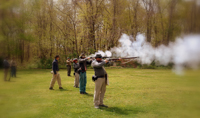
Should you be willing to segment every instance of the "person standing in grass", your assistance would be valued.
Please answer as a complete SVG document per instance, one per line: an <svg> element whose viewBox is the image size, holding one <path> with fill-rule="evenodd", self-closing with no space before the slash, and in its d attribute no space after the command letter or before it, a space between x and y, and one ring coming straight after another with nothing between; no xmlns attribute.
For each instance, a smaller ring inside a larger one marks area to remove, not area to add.
<svg viewBox="0 0 200 118"><path fill-rule="evenodd" d="M74 61L71 61L69 57L68 57L66 61L67 65L66 63L67 67L68 76L71 76L71 63Z"/></svg>
<svg viewBox="0 0 200 118"><path fill-rule="evenodd" d="M54 60L52 64L53 75L50 85L49 90L55 90L53 89L55 82L56 81L57 81L59 86L59 89L63 89L61 84L61 80L60 75L58 71L59 71L58 63L59 57L59 55L56 55Z"/></svg>
<svg viewBox="0 0 200 118"><path fill-rule="evenodd" d="M86 85L87 81L86 72L87 68L87 64L91 64L91 61L87 61L91 58L87 57L89 58L86 58L84 53L82 53L79 57L79 63L80 67L81 71L80 69L79 79L80 87L79 85L80 89L80 94L88 94L86 91Z"/></svg>
<svg viewBox="0 0 200 118"><path fill-rule="evenodd" d="M11 61L11 77L16 77L16 62L14 57Z"/></svg>
<svg viewBox="0 0 200 118"><path fill-rule="evenodd" d="M95 83L94 98L94 107L98 109L100 107L108 107L108 106L103 104L103 101L106 90L107 78L107 74L104 68L104 65L109 61L107 60L103 61L102 59L102 55L100 54L96 54L95 59L92 63L91 65L93 68L95 72L95 79L96 77Z"/></svg>
<svg viewBox="0 0 200 118"><path fill-rule="evenodd" d="M78 61L76 57L73 61L74 62L73 65L75 78L74 83L74 87L78 88L79 86L79 75L78 71L80 67Z"/></svg>
<svg viewBox="0 0 200 118"><path fill-rule="evenodd" d="M10 65L8 61L8 57L6 57L3 62L4 70L4 81L7 81L7 77L9 70ZM9 80L10 82L10 77Z"/></svg>

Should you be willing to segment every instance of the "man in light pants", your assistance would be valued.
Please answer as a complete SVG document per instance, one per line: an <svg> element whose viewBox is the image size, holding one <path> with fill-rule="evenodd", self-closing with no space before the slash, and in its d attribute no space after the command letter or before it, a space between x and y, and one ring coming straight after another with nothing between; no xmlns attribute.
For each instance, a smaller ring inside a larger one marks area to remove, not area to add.
<svg viewBox="0 0 200 118"><path fill-rule="evenodd" d="M53 75L50 85L49 90L55 90L53 88L56 80L57 80L59 87L59 89L63 89L61 84L61 80L60 75L58 71L59 71L58 63L59 57L59 55L57 55L56 54L55 59L52 64Z"/></svg>
<svg viewBox="0 0 200 118"><path fill-rule="evenodd" d="M78 88L79 86L79 75L78 71L80 67L79 64L78 62L77 64L78 61L76 57L73 61L74 62L73 65L75 78L74 83L74 87Z"/></svg>
<svg viewBox="0 0 200 118"><path fill-rule="evenodd" d="M104 68L104 65L109 61L107 60L103 61L102 58L101 54L96 54L95 59L92 63L91 65L94 69L95 73L95 75L97 78L97 80L95 80L95 84L94 99L94 104L95 108L99 109L97 108L102 107L109 107L105 105L104 106L103 101L106 90L106 81L107 81L105 77L106 77L106 72Z"/></svg>

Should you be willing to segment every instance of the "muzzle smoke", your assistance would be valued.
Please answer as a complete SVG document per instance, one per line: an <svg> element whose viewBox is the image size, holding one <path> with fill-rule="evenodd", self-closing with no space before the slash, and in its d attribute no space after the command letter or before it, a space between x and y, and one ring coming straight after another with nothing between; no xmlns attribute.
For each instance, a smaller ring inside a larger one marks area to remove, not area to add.
<svg viewBox="0 0 200 118"><path fill-rule="evenodd" d="M140 57L136 60L142 64L151 64L153 60L158 65L169 65L167 64L172 63L174 64L174 68L173 70L178 74L183 74L183 71L185 67L189 68L196 69L199 67L200 61L200 35L188 35L181 37L176 38L175 42L170 42L168 46L162 45L158 47L152 47L151 43L146 42L146 37L142 34L138 34L135 41L133 43L131 40L132 37L125 34L123 34L119 40L120 46L112 48L110 51L106 51L105 54L103 51L99 51L96 53L101 53L103 57L104 56L113 56L111 55L118 57L128 57L132 56L136 57L136 56Z"/></svg>

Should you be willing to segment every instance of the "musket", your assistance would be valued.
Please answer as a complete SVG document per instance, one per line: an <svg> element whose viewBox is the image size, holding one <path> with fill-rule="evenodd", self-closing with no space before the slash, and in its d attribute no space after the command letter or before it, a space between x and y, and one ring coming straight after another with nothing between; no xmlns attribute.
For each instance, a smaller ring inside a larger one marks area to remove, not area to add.
<svg viewBox="0 0 200 118"><path fill-rule="evenodd" d="M117 61L121 59L131 59L140 58L138 57L131 57L119 58L115 58L105 57L101 57L104 59L110 61ZM96 57L89 57L90 59L94 59Z"/></svg>
<svg viewBox="0 0 200 118"><path fill-rule="evenodd" d="M138 57L131 57L119 58L112 58L102 57L110 61L117 61L121 59L131 59L140 58Z"/></svg>

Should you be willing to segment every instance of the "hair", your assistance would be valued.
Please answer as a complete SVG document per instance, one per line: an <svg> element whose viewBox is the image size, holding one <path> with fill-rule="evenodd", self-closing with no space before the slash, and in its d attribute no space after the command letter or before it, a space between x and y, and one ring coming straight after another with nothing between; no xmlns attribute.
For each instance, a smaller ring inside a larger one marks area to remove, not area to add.
<svg viewBox="0 0 200 118"><path fill-rule="evenodd" d="M55 58L58 58L59 56L60 55L56 55Z"/></svg>

